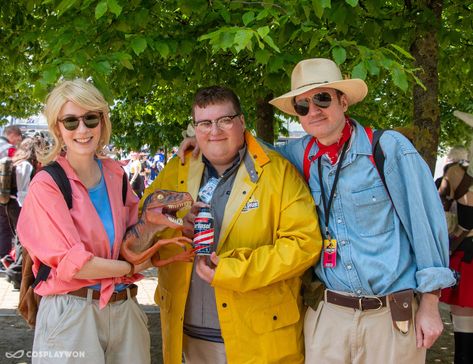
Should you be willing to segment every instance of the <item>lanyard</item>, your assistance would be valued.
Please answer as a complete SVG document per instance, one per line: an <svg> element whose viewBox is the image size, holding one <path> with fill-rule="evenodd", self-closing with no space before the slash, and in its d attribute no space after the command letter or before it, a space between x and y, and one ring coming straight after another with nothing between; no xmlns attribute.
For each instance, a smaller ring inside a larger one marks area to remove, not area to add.
<svg viewBox="0 0 473 364"><path fill-rule="evenodd" d="M344 143L343 148L338 164L336 171L333 185L330 194L328 203L327 205L322 177L321 158L322 157L318 158L318 170L319 180L323 204L325 221L325 239L331 239L328 227L329 223L330 211L336 187L340 173L341 167L347 148L348 148L349 140Z"/></svg>

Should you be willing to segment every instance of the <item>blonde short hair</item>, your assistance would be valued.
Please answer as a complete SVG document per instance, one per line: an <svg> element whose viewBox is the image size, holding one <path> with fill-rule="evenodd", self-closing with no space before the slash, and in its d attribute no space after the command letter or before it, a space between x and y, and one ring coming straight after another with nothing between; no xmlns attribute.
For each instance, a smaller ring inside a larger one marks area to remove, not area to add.
<svg viewBox="0 0 473 364"><path fill-rule="evenodd" d="M54 140L53 144L49 149L37 154L41 163L46 164L52 161L60 154L62 146L59 129L57 125L58 121L58 116L64 104L70 101L79 106L90 111L100 111L103 115L103 121L101 124L101 136L96 151L97 156L101 156L103 147L109 143L111 132L111 124L109 116L109 105L100 91L91 83L83 79L75 79L61 82L50 92L46 99L44 111L43 112L47 120L49 130Z"/></svg>

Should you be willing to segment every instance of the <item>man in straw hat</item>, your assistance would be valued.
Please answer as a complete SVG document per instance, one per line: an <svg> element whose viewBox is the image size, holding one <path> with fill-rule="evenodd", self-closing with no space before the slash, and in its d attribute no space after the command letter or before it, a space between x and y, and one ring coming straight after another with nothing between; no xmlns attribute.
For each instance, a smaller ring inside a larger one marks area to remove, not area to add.
<svg viewBox="0 0 473 364"><path fill-rule="evenodd" d="M281 151L306 177L316 204L325 241L322 259L315 267L315 272L327 287L323 301L316 307L307 309L305 324L306 363L425 363L426 348L430 347L442 332L442 323L438 309L439 289L453 285L456 279L447 267L448 255L448 236L442 207L428 167L410 142L398 132L385 131L379 140L385 157L384 172L386 189L372 159L372 130L364 127L346 115L348 107L363 100L369 90L362 79L343 79L339 67L329 59L308 59L298 63L292 72L291 91L269 102L287 114L298 116L303 128L309 135L287 145ZM420 298L419 305L413 297L413 291Z"/></svg>
<svg viewBox="0 0 473 364"><path fill-rule="evenodd" d="M450 237L451 247L450 267L460 273L461 278L457 287L445 289L442 293L442 301L449 304L452 317L455 345L455 355L454 360L455 364L473 363L473 165L472 161L473 155L473 140L470 145L469 157L470 163L468 167L458 163L453 163L444 174L439 192L444 199L444 208L448 211L455 200L457 213L458 223ZM473 128L473 115L455 110L454 115Z"/></svg>

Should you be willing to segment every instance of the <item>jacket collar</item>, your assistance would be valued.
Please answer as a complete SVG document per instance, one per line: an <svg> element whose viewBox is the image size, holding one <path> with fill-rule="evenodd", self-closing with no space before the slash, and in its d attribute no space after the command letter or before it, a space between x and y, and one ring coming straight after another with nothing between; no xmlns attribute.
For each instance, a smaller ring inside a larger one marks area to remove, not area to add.
<svg viewBox="0 0 473 364"><path fill-rule="evenodd" d="M56 160L61 166L64 170L68 178L72 180L81 181L65 156L57 156ZM121 169L120 164L116 163L112 160L108 158L100 158L104 169L107 169L107 171L115 174L121 178L122 174L124 173L122 167Z"/></svg>

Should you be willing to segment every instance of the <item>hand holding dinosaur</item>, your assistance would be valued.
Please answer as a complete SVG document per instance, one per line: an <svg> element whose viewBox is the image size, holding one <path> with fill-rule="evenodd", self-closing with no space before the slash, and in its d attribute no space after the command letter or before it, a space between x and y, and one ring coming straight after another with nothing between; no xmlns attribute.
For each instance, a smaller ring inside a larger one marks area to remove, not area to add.
<svg viewBox="0 0 473 364"><path fill-rule="evenodd" d="M184 228L182 219L176 217L176 213L182 209L191 207L193 200L189 193L161 190L156 190L146 198L139 221L127 231L125 238L120 250L120 254L124 259L133 264L138 265L150 258L153 265L157 267L179 261L184 262L191 262L194 256L192 249L187 249L188 245L193 241L190 238L182 236L169 239L162 239L154 240L155 234L169 228L176 230L181 230ZM158 251L163 245L172 244L182 246L183 252L166 259L161 259Z"/></svg>

